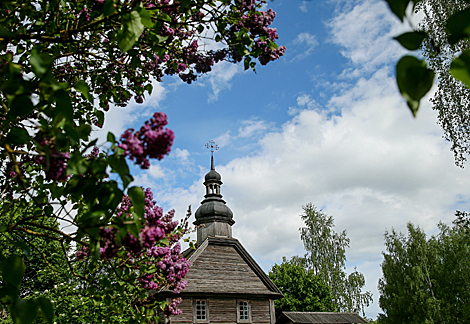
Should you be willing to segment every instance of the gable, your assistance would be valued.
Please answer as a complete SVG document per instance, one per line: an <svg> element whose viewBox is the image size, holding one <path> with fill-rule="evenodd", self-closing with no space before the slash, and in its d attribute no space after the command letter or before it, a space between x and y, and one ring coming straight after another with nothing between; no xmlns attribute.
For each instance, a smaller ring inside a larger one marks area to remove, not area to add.
<svg viewBox="0 0 470 324"><path fill-rule="evenodd" d="M189 294L200 293L215 294L264 295L274 299L282 297L282 294L265 273L236 239L220 238L209 237L194 251L188 253L191 266L188 273L185 278L188 283L182 294Z"/></svg>

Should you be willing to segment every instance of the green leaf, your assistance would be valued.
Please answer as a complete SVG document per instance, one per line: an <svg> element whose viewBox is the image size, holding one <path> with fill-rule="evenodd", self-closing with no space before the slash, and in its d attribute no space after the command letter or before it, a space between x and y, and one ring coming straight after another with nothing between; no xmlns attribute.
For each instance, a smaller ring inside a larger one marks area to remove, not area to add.
<svg viewBox="0 0 470 324"><path fill-rule="evenodd" d="M41 309L43 316L47 321L50 324L54 323L53 322L54 316L53 308L52 304L50 300L44 297L40 297L36 299L36 300L38 304Z"/></svg>
<svg viewBox="0 0 470 324"><path fill-rule="evenodd" d="M181 8L186 9L188 9L191 3L191 0L179 0L179 2L181 6ZM180 11L181 13L181 10Z"/></svg>
<svg viewBox="0 0 470 324"><path fill-rule="evenodd" d="M95 110L94 112L96 117L97 117L98 120L97 121L99 125L103 125L104 123L104 117L105 119L104 113L100 110Z"/></svg>
<svg viewBox="0 0 470 324"><path fill-rule="evenodd" d="M112 172L120 174L120 175L125 174L129 174L129 168L126 161L124 157L120 157L113 155L112 155L107 158L109 164L112 169Z"/></svg>
<svg viewBox="0 0 470 324"><path fill-rule="evenodd" d="M78 134L75 130L74 128L69 125L65 125L64 128L65 133L66 131L67 136L68 136L76 143L78 143L80 139L79 135Z"/></svg>
<svg viewBox="0 0 470 324"><path fill-rule="evenodd" d="M104 4L102 13L103 11L104 16L108 16L114 13L115 12L114 1L112 0L107 0Z"/></svg>
<svg viewBox="0 0 470 324"><path fill-rule="evenodd" d="M10 106L10 110L8 114L9 115L13 117L21 117L30 114L34 109L34 105L32 104L30 96L26 95L19 95L21 96L16 96L12 101Z"/></svg>
<svg viewBox="0 0 470 324"><path fill-rule="evenodd" d="M134 180L132 176L130 175L122 174L124 175L120 175L121 179L123 183L123 187L126 188L127 188L130 183Z"/></svg>
<svg viewBox="0 0 470 324"><path fill-rule="evenodd" d="M0 37L10 37L14 36L14 33L13 33L7 29L2 26L0 26Z"/></svg>
<svg viewBox="0 0 470 324"><path fill-rule="evenodd" d="M93 102L93 98L90 94L89 92L89 88L88 84L84 81L82 80L80 80L75 83L74 87L76 90L81 92L86 99L92 103Z"/></svg>
<svg viewBox="0 0 470 324"><path fill-rule="evenodd" d="M146 27L151 28L155 25L154 24L152 21L152 17L149 13L145 8L140 7L137 9L139 13L141 18L141 23Z"/></svg>
<svg viewBox="0 0 470 324"><path fill-rule="evenodd" d="M115 142L116 144L116 139L114 134L110 132L108 132L107 137L107 141L114 144Z"/></svg>
<svg viewBox="0 0 470 324"><path fill-rule="evenodd" d="M134 209L135 212L140 219L144 219L145 203L145 196L142 188L140 187L134 186L129 188L127 193L131 199Z"/></svg>
<svg viewBox="0 0 470 324"><path fill-rule="evenodd" d="M20 285L24 275L25 267L24 262L20 256L13 254L3 261L2 268L2 272L3 280L7 283L16 286Z"/></svg>
<svg viewBox="0 0 470 324"><path fill-rule="evenodd" d="M470 34L470 8L457 12L450 17L449 18L446 23L446 27L449 35L448 37L448 41L451 45L455 44L462 39L469 38Z"/></svg>
<svg viewBox="0 0 470 324"><path fill-rule="evenodd" d="M76 131L81 139L86 140L88 140L89 136L91 132L91 126L87 124L80 124L79 126L75 128Z"/></svg>
<svg viewBox="0 0 470 324"><path fill-rule="evenodd" d="M131 49L142 33L144 28L140 14L138 10L134 9L129 14L123 15L122 24L122 28L118 36L118 45L122 52L126 52Z"/></svg>
<svg viewBox="0 0 470 324"><path fill-rule="evenodd" d="M14 246L16 246L21 249L21 250L27 258L28 257L31 255L31 248L26 242L22 241L11 241L11 244Z"/></svg>
<svg viewBox="0 0 470 324"><path fill-rule="evenodd" d="M458 57L453 60L450 67L450 72L453 77L458 80L462 82L469 88L470 88L470 49L467 49Z"/></svg>
<svg viewBox="0 0 470 324"><path fill-rule="evenodd" d="M31 139L31 138L26 130L22 128L14 127L13 127L8 134L7 139L8 142L14 144L24 144L28 143Z"/></svg>
<svg viewBox="0 0 470 324"><path fill-rule="evenodd" d="M252 59L248 56L246 56L244 60L244 68L245 70L249 69L251 60Z"/></svg>
<svg viewBox="0 0 470 324"><path fill-rule="evenodd" d="M404 18L406 13L406 9L410 1L411 0L386 0L392 12L393 12L402 22Z"/></svg>
<svg viewBox="0 0 470 324"><path fill-rule="evenodd" d="M70 97L67 91L62 89L60 89L55 92L53 96L56 102L56 108L57 112L62 113L65 117L67 121L71 122L73 119L73 110Z"/></svg>
<svg viewBox="0 0 470 324"><path fill-rule="evenodd" d="M35 300L32 299L26 300L19 298L14 302L11 308L11 315L15 324L26 324L33 323L37 316L37 312L38 304Z"/></svg>
<svg viewBox="0 0 470 324"><path fill-rule="evenodd" d="M414 117L416 117L416 114L419 108L420 100L432 87L434 78L434 72L426 67L426 64L424 60L420 60L413 56L403 56L396 65L396 77L399 90L402 95L407 101L407 103Z"/></svg>
<svg viewBox="0 0 470 324"><path fill-rule="evenodd" d="M45 75L51 67L53 62L53 58L48 55L47 53L43 53L39 54L37 53L36 49L33 49L31 53L30 63L33 71L36 75L36 76L41 77Z"/></svg>
<svg viewBox="0 0 470 324"><path fill-rule="evenodd" d="M131 60L131 69L136 69L141 66L141 61L139 57L137 56L133 56Z"/></svg>
<svg viewBox="0 0 470 324"><path fill-rule="evenodd" d="M400 35L394 38L396 40L404 47L409 50L418 50L421 45L423 41L427 36L427 33L420 31L416 32L407 32Z"/></svg>

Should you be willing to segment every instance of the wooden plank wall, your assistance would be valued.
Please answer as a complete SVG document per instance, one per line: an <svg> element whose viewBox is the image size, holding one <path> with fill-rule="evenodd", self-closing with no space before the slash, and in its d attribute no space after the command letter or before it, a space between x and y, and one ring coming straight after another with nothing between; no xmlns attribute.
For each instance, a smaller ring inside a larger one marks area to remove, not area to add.
<svg viewBox="0 0 470 324"><path fill-rule="evenodd" d="M182 310L182 314L170 317L170 323L178 324L191 323L193 322L192 311L192 300L190 299L183 299L183 300L179 305L178 309Z"/></svg>
<svg viewBox="0 0 470 324"><path fill-rule="evenodd" d="M208 300L209 308L209 323L220 324L237 324L237 299L221 299L211 298ZM252 324L271 324L270 304L270 300L251 300ZM170 317L170 324L189 324L193 323L192 308L192 299L184 299L179 307L182 311L182 314Z"/></svg>
<svg viewBox="0 0 470 324"><path fill-rule="evenodd" d="M252 319L252 323L267 323L269 324L271 322L270 317L270 307L269 300L253 300L252 302L251 300Z"/></svg>

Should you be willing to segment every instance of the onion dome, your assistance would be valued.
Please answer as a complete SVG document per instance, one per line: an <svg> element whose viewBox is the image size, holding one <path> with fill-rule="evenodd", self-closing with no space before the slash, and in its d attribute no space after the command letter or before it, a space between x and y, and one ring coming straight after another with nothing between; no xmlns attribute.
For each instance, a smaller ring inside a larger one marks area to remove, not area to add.
<svg viewBox="0 0 470 324"><path fill-rule="evenodd" d="M206 190L205 198L201 203L195 214L196 221L192 224L199 226L197 230L197 239L198 243L202 243L208 236L219 237L232 237L232 232L231 227L235 222L233 219L233 213L222 198L220 191L220 187L223 183L221 180L221 175L215 170L213 156L211 157L211 170L206 174L204 183Z"/></svg>

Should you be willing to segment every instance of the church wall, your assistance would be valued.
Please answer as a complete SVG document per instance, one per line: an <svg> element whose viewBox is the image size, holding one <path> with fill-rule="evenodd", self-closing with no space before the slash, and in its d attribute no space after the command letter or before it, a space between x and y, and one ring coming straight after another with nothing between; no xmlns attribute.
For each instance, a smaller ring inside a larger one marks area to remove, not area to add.
<svg viewBox="0 0 470 324"><path fill-rule="evenodd" d="M181 315L171 316L169 323L174 324L204 324L208 323L219 324L237 324L237 299L221 298L210 298L206 299L208 303L208 321L194 322L193 315L193 299L189 298L183 300L179 307L182 311ZM273 324L270 307L270 300L250 300L251 306L251 324ZM196 298L200 300L204 298Z"/></svg>
<svg viewBox="0 0 470 324"><path fill-rule="evenodd" d="M252 322L255 323L270 323L270 305L268 300L256 300L251 302L252 314Z"/></svg>

